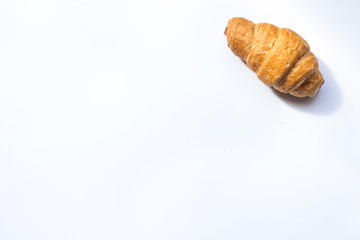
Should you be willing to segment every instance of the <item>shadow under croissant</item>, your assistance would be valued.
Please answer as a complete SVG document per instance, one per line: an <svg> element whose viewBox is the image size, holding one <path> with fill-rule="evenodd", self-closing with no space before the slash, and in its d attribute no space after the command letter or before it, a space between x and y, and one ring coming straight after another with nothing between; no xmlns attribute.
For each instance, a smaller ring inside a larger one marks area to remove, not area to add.
<svg viewBox="0 0 360 240"><path fill-rule="evenodd" d="M279 92L272 88L273 92L288 105L293 108L300 111L305 112L316 115L330 115L335 112L340 108L342 102L342 98L340 89L335 80L329 68L317 57L319 64L320 71L323 75L325 81L323 85L319 90L317 94L313 97L299 98L286 94Z"/></svg>

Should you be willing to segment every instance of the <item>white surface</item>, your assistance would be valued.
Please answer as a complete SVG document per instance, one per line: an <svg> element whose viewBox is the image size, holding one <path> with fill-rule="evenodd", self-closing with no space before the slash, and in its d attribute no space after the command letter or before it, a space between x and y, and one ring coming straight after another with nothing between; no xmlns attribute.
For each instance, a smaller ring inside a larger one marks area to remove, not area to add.
<svg viewBox="0 0 360 240"><path fill-rule="evenodd" d="M359 75L360 35L358 27L360 5L355 1L287 1L134 1L36 0L1 0L0 8L0 240L95 239L176 239L319 240L360 240L360 114ZM228 49L223 31L229 18L240 15L256 22L268 22L293 29L304 37L320 60L320 67L326 82L315 99L294 101L269 89Z"/></svg>

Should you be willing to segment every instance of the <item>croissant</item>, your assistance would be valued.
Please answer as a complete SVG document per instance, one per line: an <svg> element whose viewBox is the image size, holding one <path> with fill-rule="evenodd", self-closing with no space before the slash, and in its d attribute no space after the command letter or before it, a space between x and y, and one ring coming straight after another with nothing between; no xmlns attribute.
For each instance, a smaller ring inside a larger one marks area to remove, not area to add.
<svg viewBox="0 0 360 240"><path fill-rule="evenodd" d="M244 18L237 17L229 20L228 24L224 32L227 38L228 45L234 54L242 59L250 69L257 73L258 78L267 85L273 87L280 92L287 93L297 97L313 97L324 82L323 77L319 70L317 59L311 51L307 42L292 30L284 28L279 28L271 24L265 23L260 23L256 24Z"/></svg>

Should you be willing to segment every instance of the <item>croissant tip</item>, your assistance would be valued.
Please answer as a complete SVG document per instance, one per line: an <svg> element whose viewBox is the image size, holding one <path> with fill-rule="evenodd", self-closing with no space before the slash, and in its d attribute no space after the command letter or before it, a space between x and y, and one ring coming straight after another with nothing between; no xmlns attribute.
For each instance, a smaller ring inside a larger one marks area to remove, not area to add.
<svg viewBox="0 0 360 240"><path fill-rule="evenodd" d="M227 26L224 31L225 36L227 32Z"/></svg>

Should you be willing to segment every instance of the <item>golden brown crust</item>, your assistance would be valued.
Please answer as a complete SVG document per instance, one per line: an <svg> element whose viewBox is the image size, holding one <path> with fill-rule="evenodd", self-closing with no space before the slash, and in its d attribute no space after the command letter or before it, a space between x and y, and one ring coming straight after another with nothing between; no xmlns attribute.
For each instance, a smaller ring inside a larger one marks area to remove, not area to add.
<svg viewBox="0 0 360 240"><path fill-rule="evenodd" d="M308 52L298 60L294 66L285 77L278 82L273 85L274 88L281 92L287 93L298 86L304 81L312 75L318 68L318 62L312 52Z"/></svg>
<svg viewBox="0 0 360 240"><path fill-rule="evenodd" d="M266 85L271 86L280 91L286 93L299 97L314 96L323 83L323 78L318 69L318 63L314 55L310 52L310 48L307 42L292 30L284 28L279 28L271 24L263 23L256 24L243 18L233 18L229 20L227 28L225 32L230 49L238 56L247 63L248 67L257 73L258 78L263 81Z"/></svg>
<svg viewBox="0 0 360 240"><path fill-rule="evenodd" d="M258 78L263 81L266 85L271 86L277 81L284 77L289 70L294 65L298 58L305 54L309 50L308 46L304 40L294 32L290 30L282 28L280 31L278 38L274 46L269 53L265 61L257 73Z"/></svg>
<svg viewBox="0 0 360 240"><path fill-rule="evenodd" d="M293 90L292 89L289 93L295 96L300 97L304 97L308 96L313 97L321 86L323 84L324 80L322 75L318 69L315 73L314 73L305 81L298 87Z"/></svg>
<svg viewBox="0 0 360 240"><path fill-rule="evenodd" d="M251 44L251 48L247 57L246 62L249 68L255 72L258 70L266 59L266 57L268 54L269 50L271 50L278 35L279 30L276 26L269 24L265 23L255 24L255 35Z"/></svg>
<svg viewBox="0 0 360 240"><path fill-rule="evenodd" d="M245 61L249 51L253 36L254 36L254 27L255 27L254 23L244 18L233 18L229 20L227 28L226 27L225 33L227 37L228 45L233 52L233 53L239 57L244 61Z"/></svg>

